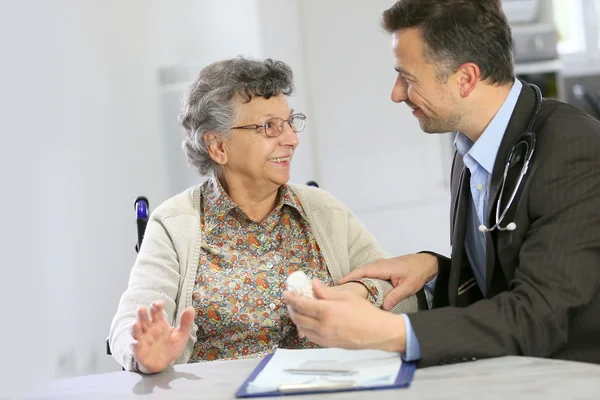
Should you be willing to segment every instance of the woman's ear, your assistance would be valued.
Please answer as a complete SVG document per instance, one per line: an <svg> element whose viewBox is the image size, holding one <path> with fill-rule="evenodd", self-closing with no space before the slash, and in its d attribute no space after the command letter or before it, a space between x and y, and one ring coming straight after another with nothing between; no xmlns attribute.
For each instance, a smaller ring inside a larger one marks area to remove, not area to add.
<svg viewBox="0 0 600 400"><path fill-rule="evenodd" d="M214 161L220 165L226 165L228 157L227 150L227 141L221 140L217 134L209 131L204 136L204 142L207 148L208 152L210 156Z"/></svg>

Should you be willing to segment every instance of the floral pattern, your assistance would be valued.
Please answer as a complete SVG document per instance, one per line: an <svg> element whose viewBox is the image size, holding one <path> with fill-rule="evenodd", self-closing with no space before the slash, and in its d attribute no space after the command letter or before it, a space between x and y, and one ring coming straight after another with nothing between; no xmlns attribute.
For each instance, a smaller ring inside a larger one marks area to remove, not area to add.
<svg viewBox="0 0 600 400"><path fill-rule="evenodd" d="M326 267L324 259L299 200L286 185L279 189L278 203L274 210L260 223L252 220L230 199L217 180L205 181L201 189L201 224L202 240L197 277L193 293L193 305L196 310L197 340L189 362L256 357L274 351L277 347L288 348L308 348L317 346L305 339L299 338L294 324L290 319L282 297L287 276L296 270L303 270L309 277L318 278L327 287L335 284ZM377 289L363 282L369 290L371 298Z"/></svg>

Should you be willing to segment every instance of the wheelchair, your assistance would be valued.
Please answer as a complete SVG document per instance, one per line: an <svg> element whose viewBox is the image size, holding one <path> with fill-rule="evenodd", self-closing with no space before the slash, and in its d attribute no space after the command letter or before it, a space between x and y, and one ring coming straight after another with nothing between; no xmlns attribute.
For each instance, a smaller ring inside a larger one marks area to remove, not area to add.
<svg viewBox="0 0 600 400"><path fill-rule="evenodd" d="M135 250L137 254L139 252L146 228L148 222L149 214L149 203L148 199L144 196L140 196L136 198L134 203L134 207L136 214L137 236L138 237L137 242L135 245ZM106 355L112 355L110 348L109 341L107 337L106 342Z"/></svg>
<svg viewBox="0 0 600 400"><path fill-rule="evenodd" d="M149 203L148 199L144 196L140 196L135 199L134 206L136 219L137 235L137 242L135 245L135 249L136 253L139 253L144 236L148 221L150 212ZM106 342L106 355L112 355L110 348L109 341L107 337ZM308 181L305 185L316 187L320 186L314 181Z"/></svg>

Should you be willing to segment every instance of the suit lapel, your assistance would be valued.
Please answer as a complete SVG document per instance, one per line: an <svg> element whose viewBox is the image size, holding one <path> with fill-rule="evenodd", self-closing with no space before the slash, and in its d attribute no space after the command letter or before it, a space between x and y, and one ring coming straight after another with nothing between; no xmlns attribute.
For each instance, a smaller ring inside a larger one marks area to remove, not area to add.
<svg viewBox="0 0 600 400"><path fill-rule="evenodd" d="M458 202L460 191L464 177L465 166L462 161L457 152L455 152L452 168L451 183L452 187L451 192L451 203L450 216L451 238L450 237L451 246L455 245L453 235L456 223L457 210L458 206ZM457 180L456 177L460 177Z"/></svg>
<svg viewBox="0 0 600 400"><path fill-rule="evenodd" d="M452 237L452 255L450 276L449 278L448 293L449 305L454 306L457 304L459 282L461 269L465 261L466 251L465 246L466 228L468 224L467 217L470 194L470 172L464 165L461 159L461 163L457 163L457 168L463 167L459 177L453 191L453 210Z"/></svg>
<svg viewBox="0 0 600 400"><path fill-rule="evenodd" d="M514 110L500 145L493 168L488 198L488 207L486 216L487 226L490 227L496 223L495 215L497 202L502 184L504 172L508 156L514 142L526 129L535 106L535 90L523 82L523 86ZM494 245L494 240L497 230L492 233L486 233L486 288L489 289L494 270L496 251L501 251L501 249L496 249ZM507 180L507 186L503 195L503 206L508 196L509 196L516 178L520 170L519 165L514 168L510 168ZM511 221L506 218L501 224L503 227Z"/></svg>

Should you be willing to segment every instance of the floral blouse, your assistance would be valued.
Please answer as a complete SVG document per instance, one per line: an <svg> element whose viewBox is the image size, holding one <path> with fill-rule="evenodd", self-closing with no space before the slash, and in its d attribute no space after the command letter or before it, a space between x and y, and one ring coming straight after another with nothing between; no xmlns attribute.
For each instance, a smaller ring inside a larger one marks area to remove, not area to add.
<svg viewBox="0 0 600 400"><path fill-rule="evenodd" d="M198 327L197 340L189 362L256 357L274 351L277 347L288 348L308 348L317 346L306 339L299 339L296 328L289 316L282 297L287 276L296 270L303 270L310 278L317 278L327 287L335 284L326 267L324 259L310 227L299 200L286 185L279 189L278 203L273 211L260 223L252 220L231 200L217 180L209 179L202 185L200 207L202 240L197 277L193 293L192 303L196 311L195 321ZM369 290L369 299L374 303L377 289L367 281L361 281Z"/></svg>

